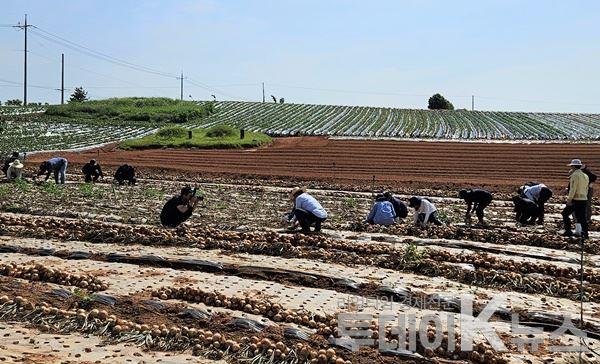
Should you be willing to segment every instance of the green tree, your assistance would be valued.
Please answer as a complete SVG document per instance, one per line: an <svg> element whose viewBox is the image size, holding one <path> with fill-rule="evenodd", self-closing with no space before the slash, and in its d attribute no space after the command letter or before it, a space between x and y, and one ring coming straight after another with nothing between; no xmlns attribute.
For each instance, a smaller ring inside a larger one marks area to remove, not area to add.
<svg viewBox="0 0 600 364"><path fill-rule="evenodd" d="M428 103L428 108L431 109L439 109L454 110L454 107L452 103L441 95L442 94L437 93L435 94L429 98Z"/></svg>
<svg viewBox="0 0 600 364"><path fill-rule="evenodd" d="M20 106L22 105L22 101L18 99L14 99L12 100L7 100L5 104L7 105L5 106Z"/></svg>
<svg viewBox="0 0 600 364"><path fill-rule="evenodd" d="M76 88L72 95L70 96L69 103L76 102L83 102L88 100L87 96L87 92L81 87L77 87L79 88Z"/></svg>

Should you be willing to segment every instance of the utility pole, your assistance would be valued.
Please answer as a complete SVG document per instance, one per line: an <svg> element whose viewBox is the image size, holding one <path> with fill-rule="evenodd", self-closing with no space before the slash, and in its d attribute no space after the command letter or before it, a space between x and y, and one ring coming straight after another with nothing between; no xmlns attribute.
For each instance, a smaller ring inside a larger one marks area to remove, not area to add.
<svg viewBox="0 0 600 364"><path fill-rule="evenodd" d="M474 95L472 95L472 111L474 111Z"/></svg>
<svg viewBox="0 0 600 364"><path fill-rule="evenodd" d="M62 53L61 56L61 105L64 104L64 63L64 53Z"/></svg>
<svg viewBox="0 0 600 364"><path fill-rule="evenodd" d="M20 25L12 26L20 29L24 29L24 98L23 103L25 107L27 104L27 52L28 54L27 45L27 28L32 26L34 25L29 25L27 22L27 14L25 14L25 18L24 25Z"/></svg>
<svg viewBox="0 0 600 364"><path fill-rule="evenodd" d="M262 82L262 102L265 103L265 95L264 82Z"/></svg>
<svg viewBox="0 0 600 364"><path fill-rule="evenodd" d="M180 81L180 98L182 102L183 100L183 95L184 81L183 83L184 78L183 71L181 73L181 77L178 77L178 78Z"/></svg>

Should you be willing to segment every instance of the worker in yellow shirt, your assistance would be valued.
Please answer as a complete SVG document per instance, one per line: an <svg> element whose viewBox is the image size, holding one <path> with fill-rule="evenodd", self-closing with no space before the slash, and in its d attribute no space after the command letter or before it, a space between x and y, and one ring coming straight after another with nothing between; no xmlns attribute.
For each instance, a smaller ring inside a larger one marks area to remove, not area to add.
<svg viewBox="0 0 600 364"><path fill-rule="evenodd" d="M563 220L565 231L564 236L572 236L573 234L571 227L570 215L574 213L577 220L577 225L581 226L576 226L575 235L579 235L584 238L588 238L588 221L586 215L586 211L588 196L589 177L581 170L583 163L578 159L573 159L569 165L571 168L569 180L569 186L566 206L562 212Z"/></svg>

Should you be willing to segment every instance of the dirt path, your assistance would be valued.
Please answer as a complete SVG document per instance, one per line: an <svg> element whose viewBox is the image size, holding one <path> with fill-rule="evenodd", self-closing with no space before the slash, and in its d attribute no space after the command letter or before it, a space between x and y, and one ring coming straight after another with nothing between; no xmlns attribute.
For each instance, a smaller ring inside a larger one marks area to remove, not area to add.
<svg viewBox="0 0 600 364"><path fill-rule="evenodd" d="M440 186L446 184L464 184L486 186L511 186L531 180L542 181L557 189L564 187L568 169L566 165L571 158L580 158L593 168L600 169L600 144L520 144L433 142L331 140L320 137L277 138L274 144L264 148L245 150L172 150L122 151L110 146L95 150L73 153L62 153L73 163L80 164L92 158L98 159L103 165L112 166L128 163L137 167L166 169L176 172L194 172L216 174L237 174L261 176L308 178L318 180L342 180L360 184L369 183L374 175L378 181L402 183L417 183L429 186ZM41 154L30 157L29 161L38 163L49 156Z"/></svg>

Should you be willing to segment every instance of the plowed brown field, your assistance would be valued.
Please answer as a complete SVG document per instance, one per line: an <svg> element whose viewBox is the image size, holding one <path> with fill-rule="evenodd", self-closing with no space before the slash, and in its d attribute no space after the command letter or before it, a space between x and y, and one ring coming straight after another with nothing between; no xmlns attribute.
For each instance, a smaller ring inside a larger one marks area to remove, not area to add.
<svg viewBox="0 0 600 364"><path fill-rule="evenodd" d="M104 165L111 166L126 163L139 167L217 174L221 173L266 176L348 180L364 183L374 176L380 181L414 182L428 185L463 184L487 186L492 185L507 186L531 180L542 181L554 187L564 187L568 169L565 165L573 158L580 158L593 169L600 170L600 144L519 144L397 141L334 140L319 137L299 137L295 138L278 138L271 146L249 150L174 150L120 151L113 146L77 153L64 153L70 162L78 164L95 157ZM49 155L36 155L30 159L36 163Z"/></svg>

